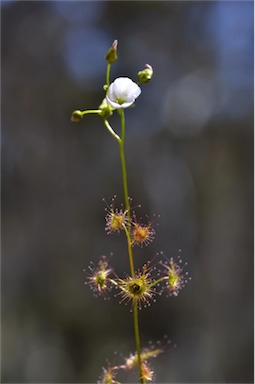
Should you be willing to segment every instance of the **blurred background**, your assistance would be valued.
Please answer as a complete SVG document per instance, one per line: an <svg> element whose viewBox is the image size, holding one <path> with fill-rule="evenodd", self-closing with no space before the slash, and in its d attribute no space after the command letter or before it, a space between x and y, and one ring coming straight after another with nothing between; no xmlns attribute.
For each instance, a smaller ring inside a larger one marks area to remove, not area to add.
<svg viewBox="0 0 255 384"><path fill-rule="evenodd" d="M168 257L176 257L179 247L192 280L177 298L158 297L156 304L140 312L142 345L161 340L166 333L176 348L170 347L152 363L157 374L156 383L212 382L219 383L253 383L253 60L253 1L189 1L185 2L163 1L1 1L2 25L2 383L96 383L107 358L114 364L134 350L132 318L128 306L120 305L115 297L108 301L94 298L88 286L84 286L84 270L92 260L96 263L101 255L111 256L111 263L119 275L129 271L125 236L106 236L103 197L108 201L117 194L116 206L123 201L118 147L98 116L89 115L78 124L70 123L72 110L97 108L103 99L106 65L103 57L115 38L119 40L118 60L112 67L112 79L126 75L136 81L137 72L148 62L154 69L153 81L144 86L135 108L126 110L127 133L126 150L130 194L133 198L133 205L143 204L137 215L160 214L157 236L151 245L143 249L135 249L135 262L138 267L161 251ZM110 120L118 132L119 121L117 116ZM135 376L126 376L126 382L136 382Z"/></svg>

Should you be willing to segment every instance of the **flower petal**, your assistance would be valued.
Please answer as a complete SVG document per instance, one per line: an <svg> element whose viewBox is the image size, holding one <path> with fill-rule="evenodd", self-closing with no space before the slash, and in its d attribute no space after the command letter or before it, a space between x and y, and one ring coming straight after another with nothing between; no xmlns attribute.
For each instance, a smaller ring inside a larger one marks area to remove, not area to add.
<svg viewBox="0 0 255 384"><path fill-rule="evenodd" d="M141 94L141 90L140 87L129 78L127 77L122 77L115 79L115 80L109 87L107 95L106 94L107 101L111 107L116 108L126 108L132 105L137 97Z"/></svg>

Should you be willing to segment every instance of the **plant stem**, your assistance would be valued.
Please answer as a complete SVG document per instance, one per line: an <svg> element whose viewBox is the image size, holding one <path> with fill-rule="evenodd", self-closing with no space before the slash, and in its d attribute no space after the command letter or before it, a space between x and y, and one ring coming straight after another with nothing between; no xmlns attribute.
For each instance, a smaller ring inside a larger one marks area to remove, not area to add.
<svg viewBox="0 0 255 384"><path fill-rule="evenodd" d="M125 206L127 213L129 222L130 224L131 217L128 189L127 175L125 157L124 149L125 137L125 119L124 110L120 108L119 112L121 120L121 140L117 142L119 142L120 154L122 170L123 187ZM134 327L135 339L137 354L138 366L139 372L140 384L144 384L146 383L143 377L142 369L141 352L140 337L139 328L138 305L136 299L133 302L133 317ZM130 232L130 225L125 230L127 238L128 251L130 264L131 276L134 277L135 275L133 258L132 247Z"/></svg>
<svg viewBox="0 0 255 384"><path fill-rule="evenodd" d="M110 84L110 76L111 64L109 63L107 64L106 79L106 84L108 88Z"/></svg>
<svg viewBox="0 0 255 384"><path fill-rule="evenodd" d="M100 114L101 112L101 110L86 110L82 112L82 115L91 114L95 113L96 114Z"/></svg>
<svg viewBox="0 0 255 384"><path fill-rule="evenodd" d="M141 346L140 341L139 326L138 309L138 305L136 300L134 300L133 303L133 313L134 327L136 346L138 362L139 374L140 384L146 384L146 382L143 376L142 368L141 353Z"/></svg>
<svg viewBox="0 0 255 384"><path fill-rule="evenodd" d="M124 110L120 108L119 112L121 119L121 141L119 142L120 152L122 170L123 188L125 204L129 220L130 222L130 215L131 217L129 200L128 188L127 177L126 166L124 150L125 134L125 119Z"/></svg>
<svg viewBox="0 0 255 384"><path fill-rule="evenodd" d="M135 274L134 265L132 251L132 242L130 236L130 234L128 228L124 225L123 227L125 231L127 239L128 250L130 266L131 274L131 275L133 278Z"/></svg>
<svg viewBox="0 0 255 384"><path fill-rule="evenodd" d="M104 123L106 127L110 133L119 143L120 145L121 140L119 136L118 136L112 128L107 120L104 120Z"/></svg>

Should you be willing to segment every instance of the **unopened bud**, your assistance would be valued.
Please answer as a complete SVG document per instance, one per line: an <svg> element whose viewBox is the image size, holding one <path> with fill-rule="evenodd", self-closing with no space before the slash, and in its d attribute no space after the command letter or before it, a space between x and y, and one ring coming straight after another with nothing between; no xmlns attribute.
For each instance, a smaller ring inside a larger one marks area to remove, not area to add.
<svg viewBox="0 0 255 384"><path fill-rule="evenodd" d="M143 70L138 72L138 82L141 83L146 83L150 81L153 75L153 68L148 64L145 65L146 68Z"/></svg>
<svg viewBox="0 0 255 384"><path fill-rule="evenodd" d="M81 111L80 110L76 110L72 113L71 120L73 122L79 122L83 117L83 115Z"/></svg>
<svg viewBox="0 0 255 384"><path fill-rule="evenodd" d="M111 47L107 52L105 56L105 60L110 64L114 63L117 59L118 58L117 55L117 47L118 41L116 40L115 39Z"/></svg>

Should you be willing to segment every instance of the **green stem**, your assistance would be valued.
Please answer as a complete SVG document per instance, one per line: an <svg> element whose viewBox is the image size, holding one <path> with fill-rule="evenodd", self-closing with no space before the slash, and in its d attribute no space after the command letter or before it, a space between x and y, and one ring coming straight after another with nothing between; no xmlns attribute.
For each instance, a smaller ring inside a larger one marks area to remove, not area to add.
<svg viewBox="0 0 255 384"><path fill-rule="evenodd" d="M127 212L129 223L130 224L131 218L128 189L126 165L124 149L125 137L125 119L124 110L120 108L119 112L121 120L121 139L119 142L120 154L122 170L123 187L125 206ZM135 339L137 354L140 383L140 384L144 384L146 383L143 377L142 368L141 353L141 349L139 328L139 324L138 307L137 302L135 299L133 302L133 317L134 327ZM130 264L131 276L134 277L135 275L133 258L131 237L130 234L130 225L125 229L127 239L128 251Z"/></svg>
<svg viewBox="0 0 255 384"><path fill-rule="evenodd" d="M121 119L121 140L119 143L121 162L122 170L123 188L125 204L129 220L130 222L130 215L131 217L129 200L128 188L127 177L126 166L124 150L125 136L125 119L124 110L120 108L119 112Z"/></svg>
<svg viewBox="0 0 255 384"><path fill-rule="evenodd" d="M117 135L108 122L105 118L104 123L106 127L112 136L117 140L119 144L121 163L122 170L123 190L124 194L125 208L127 212L129 225L124 227L125 233L126 233L128 250L130 266L131 275L134 279L135 273L133 257L131 235L130 230L131 214L130 209L128 189L127 176L125 156L124 150L125 136L125 119L124 110L120 108L119 112L121 120L121 137ZM147 384L143 376L142 370L141 349L140 339L139 326L138 305L136 299L133 302L133 315L134 329L135 339L137 354L138 367L139 371L140 384Z"/></svg>
<svg viewBox="0 0 255 384"><path fill-rule="evenodd" d="M121 141L120 137L118 136L112 128L107 120L104 120L104 123L106 127L112 136L120 143Z"/></svg>
<svg viewBox="0 0 255 384"><path fill-rule="evenodd" d="M107 88L109 87L110 83L110 75L111 65L109 62L107 66L106 77L106 82Z"/></svg>
<svg viewBox="0 0 255 384"><path fill-rule="evenodd" d="M99 114L103 111L99 110L86 110L82 112L82 115L91 114L96 113L94 114Z"/></svg>
<svg viewBox="0 0 255 384"><path fill-rule="evenodd" d="M139 330L138 305L136 300L134 300L133 303L133 312L134 328L135 336L136 348L137 352L138 364L139 374L140 384L146 384L146 382L143 376L142 368L141 351L140 337Z"/></svg>
<svg viewBox="0 0 255 384"><path fill-rule="evenodd" d="M132 243L131 239L130 234L125 224L123 227L125 231L127 239L128 250L130 266L131 274L131 275L133 278L135 274L134 265L132 251Z"/></svg>
<svg viewBox="0 0 255 384"><path fill-rule="evenodd" d="M148 288L151 288L164 280L167 280L168 279L167 275L166 277L162 277L156 280L150 285L149 286Z"/></svg>

